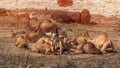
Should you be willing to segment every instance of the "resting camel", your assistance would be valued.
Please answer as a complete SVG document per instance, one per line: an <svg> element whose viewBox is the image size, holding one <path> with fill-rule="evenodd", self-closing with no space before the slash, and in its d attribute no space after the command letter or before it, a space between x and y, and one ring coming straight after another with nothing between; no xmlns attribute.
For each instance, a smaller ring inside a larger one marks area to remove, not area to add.
<svg viewBox="0 0 120 68"><path fill-rule="evenodd" d="M30 23L28 22L26 22L26 24L30 29L31 31L30 32L26 32L25 34L25 38L31 41L32 42L36 42L39 38L43 36L48 36L44 33L49 32L55 32L57 29L57 25L52 23L50 20L43 20L43 22L38 24L36 27L32 27Z"/></svg>
<svg viewBox="0 0 120 68"><path fill-rule="evenodd" d="M27 47L28 47L28 45L27 41L24 37L24 35L23 37L22 35L18 37L16 41L15 45L20 48Z"/></svg>
<svg viewBox="0 0 120 68"><path fill-rule="evenodd" d="M96 48L92 42L84 42L84 44L82 46L80 45L77 46L77 51L76 49L75 54L84 54L82 53L87 54L100 54L101 52Z"/></svg>
<svg viewBox="0 0 120 68"><path fill-rule="evenodd" d="M25 34L25 38L31 42L35 42L41 37L43 36L37 32L33 31L31 32L26 32Z"/></svg>
<svg viewBox="0 0 120 68"><path fill-rule="evenodd" d="M86 41L89 42L93 40L89 37L89 35L88 31L84 31L80 34L82 35L79 35L73 38L72 41L78 45L79 44L83 45L82 44Z"/></svg>
<svg viewBox="0 0 120 68"><path fill-rule="evenodd" d="M77 47L77 51L83 52L82 51L82 49L85 42L92 42L92 40L89 36L89 35L88 31L84 31L80 33L82 34L75 37L70 41L72 41L72 45L78 45L73 47Z"/></svg>
<svg viewBox="0 0 120 68"><path fill-rule="evenodd" d="M114 50L114 45L113 47L112 42L109 37L105 34L100 34L102 35L98 35L94 40L93 38L93 43L97 49L99 49L103 54L107 54L105 53L110 52Z"/></svg>
<svg viewBox="0 0 120 68"><path fill-rule="evenodd" d="M52 41L48 40L49 39L42 37L44 38L40 38L31 48L32 51L35 52L40 52L45 53L46 56L49 52L53 52L53 50Z"/></svg>
<svg viewBox="0 0 120 68"><path fill-rule="evenodd" d="M39 30L42 31L44 33L52 32L53 33L56 31L57 27L58 26L54 23L52 23L52 21L48 19L44 19L41 23L38 24L37 29L37 30L41 29Z"/></svg>
<svg viewBox="0 0 120 68"><path fill-rule="evenodd" d="M45 19L40 22L34 27L28 22L26 22L26 26L31 30L29 31L34 31L42 33L46 33L50 32L54 33L56 31L57 27L58 26L50 21L52 20L46 19Z"/></svg>

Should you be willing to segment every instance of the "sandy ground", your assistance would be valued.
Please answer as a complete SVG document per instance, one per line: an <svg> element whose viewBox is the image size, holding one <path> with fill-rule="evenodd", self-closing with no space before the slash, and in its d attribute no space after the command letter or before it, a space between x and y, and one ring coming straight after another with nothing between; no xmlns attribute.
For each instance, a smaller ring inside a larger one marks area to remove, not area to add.
<svg viewBox="0 0 120 68"><path fill-rule="evenodd" d="M60 67L59 66L59 64L64 66L64 65L70 61L73 64L77 66L79 67L77 68L85 68L87 67L92 68L96 67L97 68L99 67L104 68L115 68L120 66L120 60L119 62L120 56L120 36L120 25L116 23L108 24L103 23L105 24L90 25L72 24L59 24L60 27L67 32L68 36L72 36L79 35L81 31L86 30L88 30L91 38L95 38L96 37L98 33L103 32L107 33L110 38L112 39L113 43L114 47L115 45L115 50L119 51L117 52L119 53L111 53L107 55L99 55L87 54L71 55L67 55L63 54L62 56L56 55L49 55L45 56L44 54L38 53L30 52L30 50L18 48L15 46L14 45L16 38L17 37L13 38L12 39L12 35L13 31L25 30L25 28L19 29L18 29L14 26L15 27L11 27L11 25L8 26L12 28L10 28L6 25L0 27L0 55L1 53L0 58L1 60L5 59L7 60L5 64L3 64L2 60L0 63L1 68L2 67L3 67L2 65L8 66L8 68L10 64L15 66L9 68L13 68L20 67L18 66L24 67L24 66L27 61L26 61L28 58L28 54L30 55L29 58L28 64L26 65L30 66L29 65L33 68L50 68L56 66L56 68ZM108 22L104 19L103 20L104 22ZM101 21L98 19L94 21ZM30 46L34 43L31 43L31 45L29 42ZM114 18L112 21L114 22ZM2 57L5 56L4 58ZM20 63L19 65L17 64ZM61 68L63 68L62 66ZM69 28L70 27L72 28ZM13 57L15 58L12 58Z"/></svg>
<svg viewBox="0 0 120 68"><path fill-rule="evenodd" d="M96 25L90 25L72 24L60 24L58 25L67 32L68 36L72 36L79 35L81 31L86 30L88 30L92 39L96 37L98 33L102 32L106 32L113 42L116 51L117 49L118 53L111 53L107 55L96 55L88 54L70 55L61 55L63 56L55 55L50 55L44 56L46 55L39 53L34 53L29 51L31 50L16 48L18 47L14 46L14 43L16 39L11 37L13 32L14 31L25 30L25 28L18 29L16 26L18 21L14 18L10 16L6 16L0 17L0 61L0 68L5 66L9 68L23 68L27 61L28 64L26 65L31 66L33 67L31 68L51 68L52 66L59 66L59 64L63 64L68 62L66 61L70 61L73 62L74 65L74 62L77 67L78 65L78 68L119 68L120 64L120 42L120 16L119 0L114 2L103 1L81 1L75 0L74 5L69 7L61 7L57 6L56 1L54 0L47 2L48 0L41 1L35 0L37 2L33 2L33 0L22 0L16 4L17 3L13 0L0 0L0 7L3 7L8 9L12 9L19 8L19 9L24 8L36 8L41 9L46 7L50 9L56 9L74 11L80 11L85 8L89 9L92 15L91 21L94 22L99 23ZM30 56L29 61L28 61L25 60L29 57L25 58L29 53ZM9 66L11 65L15 65L13 67ZM108 16L111 15L113 16ZM55 67L57 68L59 67ZM61 68L63 68L62 66ZM105 16L102 16L103 15ZM17 62L14 62L15 61ZM18 62L20 63L17 63Z"/></svg>

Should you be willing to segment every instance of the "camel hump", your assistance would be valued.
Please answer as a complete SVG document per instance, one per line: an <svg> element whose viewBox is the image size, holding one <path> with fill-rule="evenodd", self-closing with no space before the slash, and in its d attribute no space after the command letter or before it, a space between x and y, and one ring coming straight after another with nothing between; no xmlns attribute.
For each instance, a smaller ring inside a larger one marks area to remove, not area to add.
<svg viewBox="0 0 120 68"><path fill-rule="evenodd" d="M83 52L89 54L97 54L101 52L96 48L92 42L85 42L83 45Z"/></svg>

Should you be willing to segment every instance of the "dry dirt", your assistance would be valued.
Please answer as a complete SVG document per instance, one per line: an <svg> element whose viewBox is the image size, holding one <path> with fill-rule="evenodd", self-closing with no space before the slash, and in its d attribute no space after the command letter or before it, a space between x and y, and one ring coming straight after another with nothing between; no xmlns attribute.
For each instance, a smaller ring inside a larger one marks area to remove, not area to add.
<svg viewBox="0 0 120 68"><path fill-rule="evenodd" d="M25 30L24 25L19 29L17 28L18 24L17 25L18 21L14 17L10 16L1 16L0 19L0 68L119 68L120 66L120 27L120 21L118 4L115 1L117 8L115 8L114 2L112 3L107 2L106 7L109 3L110 6L112 6L112 9L108 8L105 8L105 10L106 11L101 11L104 10L104 9L101 8L105 7L104 5L103 6L104 2L101 2L98 6L98 3L87 2L77 2L77 0L76 1L74 6L63 8L64 7L59 7L59 9L66 10L70 9L71 7L75 9L80 10L77 8L82 6L82 5L86 5L86 3L89 5L87 5L88 7L86 8L90 8L90 6L94 7L90 9L90 12L94 14L92 14L91 22L95 22L98 24L94 25L84 25L75 23L69 24L63 24L65 23L58 24L62 29L66 31L69 36L69 37L77 35L79 35L81 31L86 30L88 30L92 39L96 37L98 33L104 32L108 34L108 35L111 39L113 42L114 47L115 45L115 51L116 49L118 53L111 53L107 55L98 55L88 54L70 55L65 55L65 54L61 56L57 55L46 55L39 53L34 53L29 51L31 50L27 49L24 49L18 48L15 46L14 45L16 38L12 38L12 33L15 31ZM13 3L12 0L8 1L1 0L0 5ZM113 15L108 17L109 13ZM95 4L96 6L97 4L97 8L95 8ZM30 47L32 44L34 43L30 43ZM0 7L4 7L6 6L0 6ZM58 6L54 8L55 10ZM107 12L107 11L111 11L112 12ZM78 5L75 4L79 3ZM34 7L37 6L36 4ZM9 8L7 5L6 7ZM43 4L45 5L43 1ZM34 4L33 3L29 3L32 4ZM14 7L13 5L12 9ZM28 8L28 3L27 6ZM52 5L55 6L57 5ZM50 8L52 7L47 7ZM37 2L33 2L35 3ZM54 3L53 1L52 3ZM85 7L81 7L83 8ZM98 9L99 7L100 9ZM73 67L70 67L71 66Z"/></svg>
<svg viewBox="0 0 120 68"><path fill-rule="evenodd" d="M50 55L44 56L46 55L39 53L34 53L29 51L31 50L27 49L24 49L18 48L15 46L14 45L16 38L12 38L12 33L15 31L25 30L24 26L22 26L19 30L17 27L17 22L16 18L15 18L11 16L6 16L0 17L0 23L1 21L0 28L0 61L0 68L5 68L3 67L12 68L20 68L29 67L29 66L33 68L49 68L54 67L58 68L59 67L63 68L64 67L68 65L68 66L70 65L74 67L75 66L77 66L79 68L118 68L120 65L120 45L119 47L120 41L120 23L119 18L113 17L107 17L100 15L92 15L91 22L95 22L98 24L94 25L84 25L75 23L69 24L59 23L58 26L62 28L62 29L66 31L69 37L77 35L79 35L81 31L86 30L88 30L90 34L91 38L95 38L96 37L98 33L104 32L108 34L108 35L112 40L116 50L119 52L117 53L111 53L107 55L96 55L88 54L70 55L65 55L65 54L61 56L57 55ZM31 46L33 43L30 44L30 45ZM61 67L62 65L63 67ZM103 23L100 23L101 22Z"/></svg>

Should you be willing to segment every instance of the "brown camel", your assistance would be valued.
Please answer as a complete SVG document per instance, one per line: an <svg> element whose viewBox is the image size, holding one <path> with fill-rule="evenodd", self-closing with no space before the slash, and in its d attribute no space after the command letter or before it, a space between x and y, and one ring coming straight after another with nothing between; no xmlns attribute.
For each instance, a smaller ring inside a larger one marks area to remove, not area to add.
<svg viewBox="0 0 120 68"><path fill-rule="evenodd" d="M89 37L89 35L88 31L84 31L81 33L82 34L75 37L72 39L73 43L76 43L77 45L80 44L82 45L85 41L90 42L93 40Z"/></svg>
<svg viewBox="0 0 120 68"><path fill-rule="evenodd" d="M82 53L87 54L100 54L101 52L96 48L92 42L85 42L82 46L82 48L80 44L79 46L78 44L77 49L75 52L75 54L84 54Z"/></svg>
<svg viewBox="0 0 120 68"><path fill-rule="evenodd" d="M109 35L104 34L100 34L102 35L98 35L94 40L93 38L93 42L97 49L99 49L103 54L107 54L105 53L110 52L114 50L114 45L113 47L112 42L108 36Z"/></svg>
<svg viewBox="0 0 120 68"><path fill-rule="evenodd" d="M38 52L45 53L46 56L49 52L53 52L53 46L51 45L52 43L53 42L47 39L48 38L42 37L44 38L40 38L31 48L32 51L34 52Z"/></svg>
<svg viewBox="0 0 120 68"><path fill-rule="evenodd" d="M29 31L34 31L42 33L52 32L52 33L56 31L57 27L57 25L56 24L51 22L51 20L47 19L45 19L40 22L34 27L29 23L31 22L26 22L26 26L31 30Z"/></svg>

